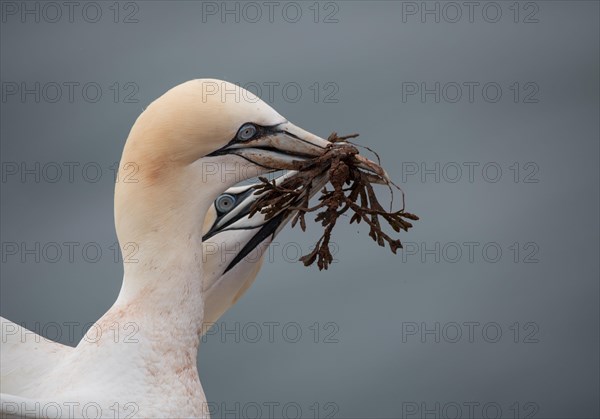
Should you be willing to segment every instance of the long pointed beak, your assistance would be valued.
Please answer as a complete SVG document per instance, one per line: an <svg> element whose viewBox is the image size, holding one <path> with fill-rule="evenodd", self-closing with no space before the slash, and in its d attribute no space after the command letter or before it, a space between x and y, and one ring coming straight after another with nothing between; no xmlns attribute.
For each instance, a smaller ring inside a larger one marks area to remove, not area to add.
<svg viewBox="0 0 600 419"><path fill-rule="evenodd" d="M248 217L252 206L263 194L255 194L256 191L254 187L259 184L257 183L247 185L229 188L224 194L229 195L235 200L234 206L226 213L218 215L209 230L204 233L203 238L203 242L218 234L230 230L251 230L260 226L266 221L262 214L256 214L252 217ZM297 174L297 171L290 171L275 179L276 184L279 185L287 179ZM315 195L316 191L311 193L311 197Z"/></svg>
<svg viewBox="0 0 600 419"><path fill-rule="evenodd" d="M287 121L270 127L262 127L262 135L248 141L234 141L209 155L221 155L230 154L237 155L261 167L271 170L298 170L298 164L323 155L328 149L348 143L343 142L332 143L301 128ZM360 155L356 155L358 166L365 171L373 183L385 184L391 182L389 176L379 165Z"/></svg>
<svg viewBox="0 0 600 419"><path fill-rule="evenodd" d="M239 246L239 250L228 262L223 274L227 272L268 239L276 236L294 215L282 212L266 221L264 214L256 213L249 218L250 208L263 194L254 194L253 185L229 188L226 193L237 198L234 207L226 213L218 216L203 237L204 242L218 242L217 235L227 232L235 232ZM328 180L325 174L313 181L312 187L309 193L309 199L321 190ZM276 184L280 184L285 180L297 174L295 171L291 171L275 179Z"/></svg>
<svg viewBox="0 0 600 419"><path fill-rule="evenodd" d="M240 188L240 192L234 192L232 187L226 191L225 194L234 197L236 200L235 206L226 214L221 214L216 210L217 215L212 224L203 234L202 240L206 241L218 234L229 229L233 224L244 219L249 213L254 200L252 199L254 190L251 185L246 187Z"/></svg>
<svg viewBox="0 0 600 419"><path fill-rule="evenodd" d="M274 170L292 170L297 168L297 163L317 157L323 154L330 142L304 130L289 122L285 122L268 129L266 133L258 138L247 142L240 142L229 145L226 149L228 153L238 155L260 166Z"/></svg>

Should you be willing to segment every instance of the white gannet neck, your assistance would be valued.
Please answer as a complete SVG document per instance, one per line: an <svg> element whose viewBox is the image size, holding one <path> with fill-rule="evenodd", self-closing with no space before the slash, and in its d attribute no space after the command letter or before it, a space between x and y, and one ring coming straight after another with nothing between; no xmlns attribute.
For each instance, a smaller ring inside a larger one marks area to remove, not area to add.
<svg viewBox="0 0 600 419"><path fill-rule="evenodd" d="M159 179L149 179L142 168L146 163L141 163L139 171L140 176L137 183L117 184L115 196L115 224L121 250L123 255L124 273L124 280L121 298L130 299L143 290L149 292L148 288L159 288L172 289L171 282L185 279L197 282L202 281L202 244L201 235L204 215L216 194L199 179L193 165L179 166L175 164L165 165Z"/></svg>
<svg viewBox="0 0 600 419"><path fill-rule="evenodd" d="M123 258L124 271L123 284L116 302L94 325L70 356L55 369L62 379L43 384L41 394L71 396L84 387L91 394L118 395L124 401L140 401L157 416L204 416L206 407L204 395L197 372L196 361L204 314L202 229L206 212L221 191L229 186L218 181L219 177L205 175L204 165L211 160L202 158L216 147L202 142L199 126L189 126L190 112L170 108L168 93L161 106L151 105L137 120L128 137L121 160L119 174L115 187L115 226ZM161 408L159 401L163 394L171 394L181 399Z"/></svg>
<svg viewBox="0 0 600 419"><path fill-rule="evenodd" d="M124 282L120 300L133 298L139 292L149 286L171 288L167 281L175 275L189 274L197 281L202 279L201 236L203 221L207 210L220 191L220 185L213 185L215 178L205 176L203 157L216 147L202 137L211 133L202 130L197 117L190 115L199 99L194 96L182 95L176 88L149 106L140 116L134 125L126 142L119 167L119 175L115 188L115 227L123 255L124 269Z"/></svg>
<svg viewBox="0 0 600 419"><path fill-rule="evenodd" d="M105 316L109 316L126 307L125 314L132 315L137 309L145 318L156 317L156 323L166 319L187 324L187 331L197 326L200 333L203 310L203 269L202 232L205 215L217 196L230 186L265 170L238 156L206 156L230 143L244 121L255 118L254 113L263 108L258 104L242 104L205 97L204 84L196 79L175 87L147 107L134 124L124 147L115 188L115 225L124 263L124 278L122 288L116 303ZM274 111L262 110L267 114L280 119ZM164 313L173 313L170 318Z"/></svg>
<svg viewBox="0 0 600 419"><path fill-rule="evenodd" d="M27 387L25 396L50 400L94 402L109 410L117 402L121 406L133 403L139 408L138 417L207 417L206 404L196 365L196 359L205 311L205 300L212 288L207 289L208 278L216 271L204 272L212 266L204 260L202 237L203 225L208 209L219 194L240 181L277 169L293 168L296 161L321 155L330 143L295 126L251 93L225 82L211 79L189 81L175 87L153 102L139 117L132 128L124 148L115 189L115 226L123 258L124 270L123 284L116 302L93 326L77 346L54 365L52 371ZM217 304L217 315L232 304L227 291ZM226 290L244 291L245 281L241 287L234 285ZM249 271L250 284L257 271ZM234 302L240 292L231 294Z"/></svg>

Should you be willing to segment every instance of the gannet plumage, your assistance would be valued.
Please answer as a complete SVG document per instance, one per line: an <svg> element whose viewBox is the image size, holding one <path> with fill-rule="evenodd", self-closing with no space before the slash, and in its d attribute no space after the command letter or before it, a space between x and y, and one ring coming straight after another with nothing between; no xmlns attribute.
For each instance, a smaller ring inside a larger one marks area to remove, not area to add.
<svg viewBox="0 0 600 419"><path fill-rule="evenodd" d="M253 184L230 188L216 199L209 208L203 223L203 278L205 302L202 333L206 332L219 317L238 301L253 283L262 265L267 247L290 219L292 214L268 220L259 212L250 217L249 212L252 205L261 196L254 193ZM20 390L31 381L49 373L60 359L76 349L72 347L49 340L6 319L0 317L2 336L1 347L0 379L2 383L3 392L14 396L2 401L8 403L2 413L15 412L15 404L31 404L32 400L18 397ZM313 185L309 195L313 196L324 184L327 178L323 177ZM296 172L289 172L275 179L278 185ZM36 411L35 404L29 410Z"/></svg>
<svg viewBox="0 0 600 419"><path fill-rule="evenodd" d="M31 416L41 416L40 408L44 406L60 406L62 417L90 415L82 410L92 408L103 417L208 417L207 405L196 367L196 355L203 327L207 287L204 282L210 275L205 273L202 235L205 216L217 196L238 182L275 170L293 168L293 161L308 159L323 154L328 142L293 125L253 94L237 86L220 80L202 79L184 83L170 90L150 105L136 121L125 144L120 166L134 164L138 170L135 181L117 181L115 189L115 226L122 251L132 244L137 248L135 263L125 263L122 287L116 302L93 326L101 336L92 342L83 339L75 348L65 350L56 344L22 350L41 351L52 361L49 368L38 367L37 376L3 385L1 398L3 414L18 412ZM125 342L108 333L115 324L122 326L134 322L138 331L135 343Z"/></svg>
<svg viewBox="0 0 600 419"><path fill-rule="evenodd" d="M205 285L204 292L206 296L204 316L204 331L241 298L254 282L263 263L269 245L295 213L281 213L268 220L259 212L250 217L249 212L253 204L260 196L255 195L254 185L246 185L229 189L214 202L206 216L203 234ZM327 177L323 176L314 180L309 192L309 198L315 195L327 183ZM296 172L289 172L275 179L276 184L280 184L290 176L294 176ZM224 198L232 202L224 207L218 203Z"/></svg>

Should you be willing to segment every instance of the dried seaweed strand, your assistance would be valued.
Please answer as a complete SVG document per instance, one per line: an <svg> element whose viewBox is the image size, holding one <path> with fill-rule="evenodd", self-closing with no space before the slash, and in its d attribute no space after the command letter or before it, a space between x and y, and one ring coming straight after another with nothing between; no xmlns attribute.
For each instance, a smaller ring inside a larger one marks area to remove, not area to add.
<svg viewBox="0 0 600 419"><path fill-rule="evenodd" d="M319 270L327 269L333 260L329 247L332 232L339 217L349 210L353 212L350 223L363 221L370 227L369 236L380 246L387 244L394 254L402 245L400 239L394 239L384 232L381 225L380 218L386 221L395 232L406 231L413 226L408 220L419 220L417 216L404 210L404 195L401 209L397 211L385 211L378 201L372 183L383 183L401 189L389 180L381 166L361 157L355 145L348 142L349 139L356 138L358 134L339 136L334 132L327 138L330 143L325 153L321 156L305 162L298 162L297 166L298 174L285 180L279 185L263 177L258 178L263 182L255 186L257 194L262 194L261 198L254 203L250 215L260 212L270 219L283 211L287 215L295 211L291 224L293 228L299 222L303 232L306 228L305 214L318 211L315 220L324 227L323 233L310 253L300 258L306 267L316 262ZM328 178L333 190L323 188L317 205L309 207L310 192L316 180L325 174ZM369 167L368 173L361 169L360 165ZM379 160L379 156L373 151Z"/></svg>

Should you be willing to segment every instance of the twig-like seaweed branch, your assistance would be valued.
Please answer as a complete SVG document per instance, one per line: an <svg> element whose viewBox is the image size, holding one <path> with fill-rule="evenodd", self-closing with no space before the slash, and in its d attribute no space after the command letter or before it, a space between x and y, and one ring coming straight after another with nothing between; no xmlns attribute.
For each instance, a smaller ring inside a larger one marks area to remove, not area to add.
<svg viewBox="0 0 600 419"><path fill-rule="evenodd" d="M395 232L406 231L413 226L408 220L419 220L417 216L404 210L404 193L402 207L399 211L385 211L377 199L372 183L383 183L401 189L389 180L383 169L378 165L360 156L356 146L346 141L359 135L355 134L340 137L334 132L327 138L330 143L325 153L319 157L305 162L298 162L297 166L298 174L286 179L279 185L263 177L259 178L262 183L256 186L256 194L263 194L254 204L249 215L261 212L269 219L284 211L286 215L296 211L291 224L293 228L299 221L302 231L306 229L305 213L318 211L315 220L324 227L324 231L311 252L300 259L306 267L316 262L319 269L327 269L333 259L329 246L332 232L339 217L349 210L353 212L350 223L363 221L370 227L369 236L381 246L387 244L394 254L402 245L400 239L394 239L384 232L380 222L380 218L386 221ZM317 205L309 207L310 189L317 179L326 173L333 190L323 189Z"/></svg>

